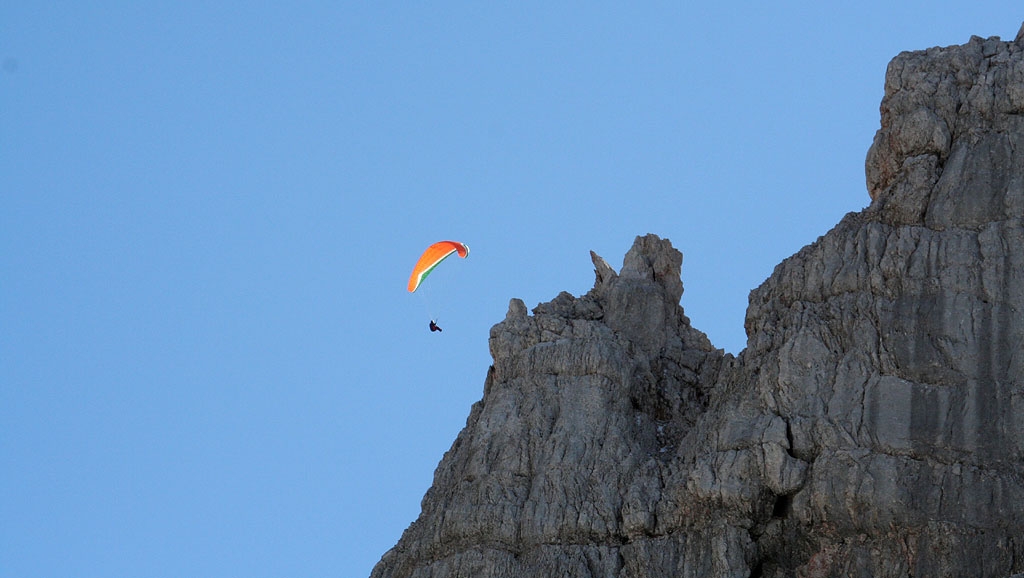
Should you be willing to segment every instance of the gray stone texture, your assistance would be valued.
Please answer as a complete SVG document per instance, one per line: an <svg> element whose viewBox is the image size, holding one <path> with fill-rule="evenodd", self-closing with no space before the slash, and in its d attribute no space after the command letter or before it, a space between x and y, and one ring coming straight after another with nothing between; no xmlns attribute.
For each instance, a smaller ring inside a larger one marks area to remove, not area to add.
<svg viewBox="0 0 1024 578"><path fill-rule="evenodd" d="M888 67L879 130L867 156L866 173L872 204L779 265L769 279L751 293L746 320L748 346L737 358L715 349L680 308L682 254L654 235L638 237L618 272L594 254L595 287L581 298L564 293L532 310L514 298L504 320L491 328L490 347L494 363L464 428L439 465L419 517L373 570L372 578L671 577L1010 576L1024 571L1024 29L1014 42L973 38L966 45L900 54Z"/></svg>

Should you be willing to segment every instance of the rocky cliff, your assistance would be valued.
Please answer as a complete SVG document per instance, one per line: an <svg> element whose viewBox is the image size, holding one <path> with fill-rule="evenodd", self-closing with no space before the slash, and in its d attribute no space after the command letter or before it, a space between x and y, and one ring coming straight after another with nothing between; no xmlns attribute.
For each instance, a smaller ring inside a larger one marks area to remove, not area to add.
<svg viewBox="0 0 1024 578"><path fill-rule="evenodd" d="M530 312L513 298L506 318L490 331L494 363L465 427L440 463L419 517L373 571L372 578L537 577L1008 576L1024 572L1024 31L1015 42L974 38L966 45L900 54L888 67L880 128L868 153L866 173L872 204L784 262L751 295L746 321L748 347L737 357L722 353L691 325L680 306L682 254L651 234L637 239L618 272L594 254L595 288L579 298L563 293Z"/></svg>

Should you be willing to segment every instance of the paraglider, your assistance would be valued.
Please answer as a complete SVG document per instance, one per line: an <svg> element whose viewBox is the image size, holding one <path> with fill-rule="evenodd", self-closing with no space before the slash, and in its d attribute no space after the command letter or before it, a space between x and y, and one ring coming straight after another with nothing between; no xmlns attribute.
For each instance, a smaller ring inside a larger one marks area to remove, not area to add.
<svg viewBox="0 0 1024 578"><path fill-rule="evenodd" d="M430 273L443 261L453 254L457 254L461 258L467 258L470 249L465 244L455 241L441 241L431 245L425 250L416 263L410 276L407 288L410 293L415 292L421 285ZM442 330L437 324L435 319L431 319L429 326L431 332L441 332Z"/></svg>
<svg viewBox="0 0 1024 578"><path fill-rule="evenodd" d="M440 241L429 246L420 257L413 269L407 288L409 292L415 292L430 273L446 258L455 253L461 258L467 257L470 249L465 244L454 241Z"/></svg>

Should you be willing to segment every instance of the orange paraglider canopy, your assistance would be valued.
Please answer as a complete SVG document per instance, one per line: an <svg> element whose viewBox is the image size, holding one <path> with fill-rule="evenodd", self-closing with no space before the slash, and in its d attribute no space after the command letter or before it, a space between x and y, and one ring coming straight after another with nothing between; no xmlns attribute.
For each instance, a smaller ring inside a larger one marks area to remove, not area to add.
<svg viewBox="0 0 1024 578"><path fill-rule="evenodd" d="M408 283L408 292L414 292L439 263L454 253L458 254L461 259L469 255L469 248L465 244L454 241L440 241L429 246L421 256L414 267Z"/></svg>

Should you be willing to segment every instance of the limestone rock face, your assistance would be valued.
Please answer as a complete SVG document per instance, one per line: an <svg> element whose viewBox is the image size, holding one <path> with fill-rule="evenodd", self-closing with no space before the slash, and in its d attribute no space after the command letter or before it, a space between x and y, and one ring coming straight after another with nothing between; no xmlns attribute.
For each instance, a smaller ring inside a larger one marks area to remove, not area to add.
<svg viewBox="0 0 1024 578"><path fill-rule="evenodd" d="M658 507L669 466L704 409L725 355L713 349L706 336L691 327L680 306L682 255L667 242L649 235L639 239L627 255L620 275L597 255L593 255L597 279L593 291L577 299L565 292L529 313L521 300L512 299L506 318L491 330L490 349L495 361L487 376L483 400L474 406L466 426L438 467L434 484L424 499L422 515L375 570L374 576L620 576L627 564L642 572L651 557L665 557L658 545L666 529L685 521L681 511L659 518Z"/></svg>
<svg viewBox="0 0 1024 578"><path fill-rule="evenodd" d="M465 428L441 461L419 517L373 571L372 578L539 577L1008 576L1024 572L1024 29L1015 42L975 38L962 46L901 54L888 67L881 125L865 165L872 206L843 219L832 231L780 264L765 283L751 293L746 322L748 346L737 358L715 349L704 334L692 327L680 306L682 254L654 235L638 237L619 271L594 254L595 287L583 297L562 294L530 311L514 298L504 320L491 329L492 366Z"/></svg>

